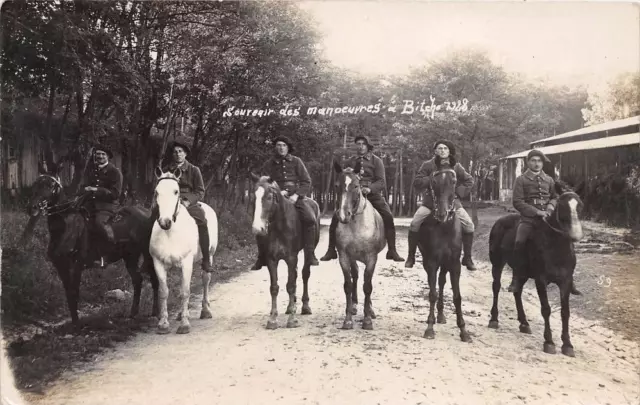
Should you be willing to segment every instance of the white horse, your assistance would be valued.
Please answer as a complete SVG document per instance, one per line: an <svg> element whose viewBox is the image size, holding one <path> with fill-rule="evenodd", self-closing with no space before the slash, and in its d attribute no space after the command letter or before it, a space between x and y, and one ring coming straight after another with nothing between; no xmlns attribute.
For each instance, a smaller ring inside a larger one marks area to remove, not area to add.
<svg viewBox="0 0 640 405"><path fill-rule="evenodd" d="M180 194L179 181L182 172L179 168L171 172L163 172L159 167L154 171L158 180L154 194L154 202L158 207L159 215L153 226L150 241L149 250L159 282L159 303L160 319L158 325L158 333L162 334L169 333L169 325L167 307L168 290L167 281L167 273L171 268L178 267L182 269L182 309L177 318L181 323L177 330L177 334L184 334L190 331L188 304L190 296L190 285L194 261L203 258L199 245L198 228L195 220L180 202ZM199 202L199 206L204 210L209 232L210 246L210 265L218 244L218 223L215 211L207 204ZM208 296L208 291L212 273L202 272L203 292L202 308L200 319L211 318Z"/></svg>

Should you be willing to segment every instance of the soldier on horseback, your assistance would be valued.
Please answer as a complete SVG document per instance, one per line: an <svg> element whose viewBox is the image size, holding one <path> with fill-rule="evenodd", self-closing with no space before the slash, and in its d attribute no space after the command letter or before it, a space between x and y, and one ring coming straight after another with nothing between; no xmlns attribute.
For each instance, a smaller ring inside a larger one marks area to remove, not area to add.
<svg viewBox="0 0 640 405"><path fill-rule="evenodd" d="M181 142L176 140L169 145L168 150L171 154L169 163L162 168L163 172L173 171L180 167L182 173L179 179L181 202L196 222L198 228L199 240L202 256L201 269L209 274L212 270L210 263L210 244L208 227L204 211L197 203L203 200L205 192L204 181L199 167L189 162L186 158L190 154L190 149L185 142Z"/></svg>
<svg viewBox="0 0 640 405"><path fill-rule="evenodd" d="M282 195L288 198L294 202L301 221L305 253L311 257L311 265L315 267L319 264L314 251L316 234L314 214L309 206L305 204L304 199L311 193L311 179L306 167L302 160L293 154L293 144L287 136L280 136L275 139L275 154L260 168L260 174L268 176L277 183L282 190ZM263 252L262 237L256 236L258 248L258 258L251 270L260 270L266 263Z"/></svg>
<svg viewBox="0 0 640 405"><path fill-rule="evenodd" d="M409 252L405 267L412 268L415 263L415 255L418 242L418 232L422 223L431 213L434 207L434 202L429 190L431 175L439 168L452 168L456 173L457 182L456 193L459 197L473 187L473 178L455 159L456 152L455 147L449 140L439 140L434 145L435 157L424 162L420 167L416 175L413 186L424 191L422 206L417 209L410 225L408 240ZM454 203L456 216L459 218L462 228L463 257L462 262L469 270L476 270L472 257L472 247L475 228L472 220L457 198Z"/></svg>
<svg viewBox="0 0 640 405"><path fill-rule="evenodd" d="M517 275L528 255L525 249L527 240L533 229L545 218L552 214L555 208L558 196L553 178L546 174L543 170L544 163L551 163L542 151L534 149L528 153L527 158L528 169L515 180L512 199L514 208L520 212L521 217L517 226L515 242L513 253L516 260L521 264L513 269L511 283L508 288L509 293L518 291L523 287L515 281L521 279ZM572 294L581 295L572 283Z"/></svg>
<svg viewBox="0 0 640 405"><path fill-rule="evenodd" d="M122 172L109 161L114 157L112 151L104 145L95 145L93 153L93 168L86 174L81 187L80 194L84 197L81 202L81 207L87 210L94 226L102 240L98 240L95 246L100 258L87 264L91 266L99 266L103 268L106 266L105 258L102 252L104 243L114 243L114 235L113 230L108 221L115 213L119 205L119 198L122 191L123 177Z"/></svg>
<svg viewBox="0 0 640 405"><path fill-rule="evenodd" d="M362 187L362 191L374 208L379 212L382 217L384 224L388 249L386 258L396 261L405 261L397 252L395 240L396 238L394 220L391 210L385 199L384 195L386 188L385 168L382 159L372 153L373 147L365 136L356 136L355 143L358 147L358 152L356 156L351 157L345 166L355 168L356 164L360 162L361 172L360 171L361 178L360 183ZM338 222L337 214L333 215L330 227L329 245L326 254L319 260L326 261L337 258L337 254L335 246L336 240L336 230Z"/></svg>

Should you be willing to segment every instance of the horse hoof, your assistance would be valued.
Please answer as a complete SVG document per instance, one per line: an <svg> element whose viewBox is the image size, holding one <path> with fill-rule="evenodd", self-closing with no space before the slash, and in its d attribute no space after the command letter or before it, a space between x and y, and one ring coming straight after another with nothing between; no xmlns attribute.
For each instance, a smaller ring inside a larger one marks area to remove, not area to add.
<svg viewBox="0 0 640 405"><path fill-rule="evenodd" d="M190 326L188 325L180 325L177 330L176 333L179 334L188 334L190 331Z"/></svg>
<svg viewBox="0 0 640 405"><path fill-rule="evenodd" d="M521 333L528 334L532 334L532 331L529 325L520 325L519 329Z"/></svg>
<svg viewBox="0 0 640 405"><path fill-rule="evenodd" d="M440 324L446 324L446 319L444 315L440 314L437 317L437 323Z"/></svg>
<svg viewBox="0 0 640 405"><path fill-rule="evenodd" d="M427 339L433 339L435 338L435 334L434 330L427 329L424 334L423 337Z"/></svg>
<svg viewBox="0 0 640 405"><path fill-rule="evenodd" d="M290 319L287 323L287 328L295 328L299 327L299 323L297 319Z"/></svg>
<svg viewBox="0 0 640 405"><path fill-rule="evenodd" d="M312 312L309 306L303 306L301 312L302 315L311 315L312 313Z"/></svg>
<svg viewBox="0 0 640 405"><path fill-rule="evenodd" d="M370 311L370 316L372 319L376 319L376 315L374 311L373 310L372 308Z"/></svg>
<svg viewBox="0 0 640 405"><path fill-rule="evenodd" d="M351 320L345 320L343 323L342 329L346 330L350 330L353 329L353 321Z"/></svg>
<svg viewBox="0 0 640 405"><path fill-rule="evenodd" d="M158 334L166 334L170 333L170 331L169 326L158 326L157 333Z"/></svg>
<svg viewBox="0 0 640 405"><path fill-rule="evenodd" d="M543 347L543 351L548 354L556 354L556 348L554 344L552 343L544 343Z"/></svg>
<svg viewBox="0 0 640 405"><path fill-rule="evenodd" d="M569 357L575 357L575 355L573 347L569 346L563 346L562 349L562 354L563 354Z"/></svg>
<svg viewBox="0 0 640 405"><path fill-rule="evenodd" d="M269 330L273 330L278 328L278 324L277 321L275 321L269 320L266 327Z"/></svg>
<svg viewBox="0 0 640 405"><path fill-rule="evenodd" d="M460 337L462 342L470 343L472 342L472 338L470 336L467 332L461 332Z"/></svg>
<svg viewBox="0 0 640 405"><path fill-rule="evenodd" d="M492 329L498 329L499 327L499 322L496 320L490 320L488 327Z"/></svg>
<svg viewBox="0 0 640 405"><path fill-rule="evenodd" d="M201 312L200 317L200 319L211 319L212 317L211 311L203 309Z"/></svg>
<svg viewBox="0 0 640 405"><path fill-rule="evenodd" d="M364 320L363 318L362 329L365 330L373 330L373 325L371 319L365 318Z"/></svg>

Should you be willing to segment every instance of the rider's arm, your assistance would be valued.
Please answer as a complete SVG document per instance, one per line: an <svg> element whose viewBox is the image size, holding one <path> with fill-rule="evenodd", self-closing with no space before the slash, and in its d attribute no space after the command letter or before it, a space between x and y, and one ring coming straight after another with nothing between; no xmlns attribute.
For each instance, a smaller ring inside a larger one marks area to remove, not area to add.
<svg viewBox="0 0 640 405"><path fill-rule="evenodd" d="M413 187L420 191L424 190L429 186L430 182L430 173L428 173L428 166L427 162L423 162L416 174L413 185Z"/></svg>
<svg viewBox="0 0 640 405"><path fill-rule="evenodd" d="M115 201L119 198L122 190L123 176L120 170L114 169L108 172L109 184L105 185L107 187L96 187L97 189L94 193L97 198L102 201L110 202Z"/></svg>
<svg viewBox="0 0 640 405"><path fill-rule="evenodd" d="M456 176L458 185L456 188L456 194L461 198L466 196L473 186L474 181L473 176L466 172L463 166L459 164L457 164Z"/></svg>
<svg viewBox="0 0 640 405"><path fill-rule="evenodd" d="M555 188L555 182L551 177L550 182L550 190L549 188L550 195L550 199L547 205L547 210L548 212L552 212L555 208L557 201L558 195Z"/></svg>
<svg viewBox="0 0 640 405"><path fill-rule="evenodd" d="M191 175L190 182L192 187L190 192L182 193L182 198L188 200L191 206L199 201L203 200L205 191L203 179L201 172L199 168L195 166L191 166Z"/></svg>
<svg viewBox="0 0 640 405"><path fill-rule="evenodd" d="M373 175L373 182L368 186L372 193L379 193L384 191L386 183L386 178L385 173L384 166L380 158L373 157L374 172Z"/></svg>
<svg viewBox="0 0 640 405"><path fill-rule="evenodd" d="M538 211L535 207L525 202L524 181L524 176L519 176L516 180L514 186L512 199L514 208L521 213L521 215L528 217L535 217Z"/></svg>
<svg viewBox="0 0 640 405"><path fill-rule="evenodd" d="M306 167L300 158L296 158L296 164L295 168L298 179L299 186L291 193L293 194L297 194L300 196L305 197L309 195L311 190L311 178Z"/></svg>

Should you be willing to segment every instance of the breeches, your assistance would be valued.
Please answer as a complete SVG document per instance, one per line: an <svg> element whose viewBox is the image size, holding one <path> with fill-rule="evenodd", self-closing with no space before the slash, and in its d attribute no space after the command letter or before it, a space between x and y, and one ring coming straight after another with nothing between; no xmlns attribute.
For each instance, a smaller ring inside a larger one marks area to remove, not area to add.
<svg viewBox="0 0 640 405"><path fill-rule="evenodd" d="M301 222L305 225L309 225L314 224L316 220L315 218L315 214L312 209L309 205L305 203L305 198L299 197L295 204L295 207L300 217Z"/></svg>
<svg viewBox="0 0 640 405"><path fill-rule="evenodd" d="M110 218L112 215L112 213L108 211L98 211L93 214L95 224L100 227L107 223L107 222Z"/></svg>
<svg viewBox="0 0 640 405"><path fill-rule="evenodd" d="M420 206L415 213L413 217L412 221L410 225L410 231L414 232L418 232L423 221L430 215L432 211L428 208L424 206ZM471 218L463 207L461 207L455 210L455 215L459 218L462 228L463 233L473 233L475 229L473 222Z"/></svg>
<svg viewBox="0 0 640 405"><path fill-rule="evenodd" d="M195 204L191 205L187 208L187 210L191 216L195 219L196 223L198 226L207 225L207 224L204 211L196 202Z"/></svg>
<svg viewBox="0 0 640 405"><path fill-rule="evenodd" d="M514 249L518 249L523 247L527 240L531 232L535 226L535 219L526 217L521 217L520 221L517 227L516 233L515 244Z"/></svg>
<svg viewBox="0 0 640 405"><path fill-rule="evenodd" d="M372 205L380 214L382 218L385 227L385 231L395 229L394 224L394 218L389 206L383 196L379 193L371 193L366 196L368 200Z"/></svg>

